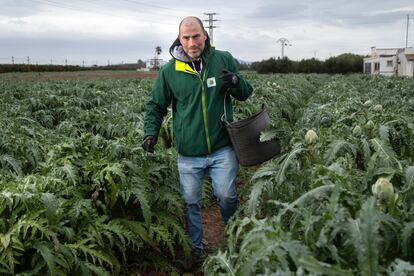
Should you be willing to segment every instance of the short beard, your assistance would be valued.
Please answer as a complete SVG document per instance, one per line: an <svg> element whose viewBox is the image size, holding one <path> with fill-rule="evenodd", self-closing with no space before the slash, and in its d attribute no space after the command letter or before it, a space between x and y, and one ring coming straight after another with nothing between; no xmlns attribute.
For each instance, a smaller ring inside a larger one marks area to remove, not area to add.
<svg viewBox="0 0 414 276"><path fill-rule="evenodd" d="M199 51L199 55L198 53L197 57L194 57L190 56L187 52L186 54L187 56L190 60L191 61L199 60L200 59L203 52L204 51L199 48L196 49Z"/></svg>

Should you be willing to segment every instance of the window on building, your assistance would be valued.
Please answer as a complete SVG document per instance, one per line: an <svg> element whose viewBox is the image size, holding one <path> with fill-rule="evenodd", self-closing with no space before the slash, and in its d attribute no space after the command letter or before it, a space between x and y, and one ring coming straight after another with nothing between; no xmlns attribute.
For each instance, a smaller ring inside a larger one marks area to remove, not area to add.
<svg viewBox="0 0 414 276"><path fill-rule="evenodd" d="M392 67L393 65L393 61L392 60L388 60L387 63L387 67Z"/></svg>
<svg viewBox="0 0 414 276"><path fill-rule="evenodd" d="M381 63L378 62L374 63L374 69L375 71L379 71L380 69L380 64Z"/></svg>

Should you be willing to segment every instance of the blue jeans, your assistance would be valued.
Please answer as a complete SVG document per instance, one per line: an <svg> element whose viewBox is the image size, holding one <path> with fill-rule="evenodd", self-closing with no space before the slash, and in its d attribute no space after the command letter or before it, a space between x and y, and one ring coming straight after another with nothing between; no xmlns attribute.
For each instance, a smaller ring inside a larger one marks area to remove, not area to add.
<svg viewBox="0 0 414 276"><path fill-rule="evenodd" d="M238 200L235 185L237 173L239 168L237 159L231 146L225 146L208 155L192 157L180 155L178 157L178 167L180 179L180 191L186 207L186 216L187 230L190 237L195 254L200 254L202 249L202 238L203 232L201 218L201 203L203 179L207 170L212 180L212 184L214 195L217 200L224 223L227 224L229 218L233 215L237 208Z"/></svg>

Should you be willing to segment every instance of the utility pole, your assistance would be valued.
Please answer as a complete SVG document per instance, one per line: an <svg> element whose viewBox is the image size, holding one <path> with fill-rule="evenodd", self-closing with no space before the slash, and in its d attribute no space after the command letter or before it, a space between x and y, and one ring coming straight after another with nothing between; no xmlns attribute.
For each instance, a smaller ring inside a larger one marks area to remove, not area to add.
<svg viewBox="0 0 414 276"><path fill-rule="evenodd" d="M213 41L213 29L217 27L213 25L215 21L219 21L217 19L213 19L213 16L218 14L216 13L205 13L203 14L208 15L209 19L207 20L202 20L205 22L209 22L209 26L207 27L209 30L209 35L211 43L214 44Z"/></svg>
<svg viewBox="0 0 414 276"><path fill-rule="evenodd" d="M411 15L407 14L407 18L406 29L406 43L405 48L409 47L408 46L408 38L409 26L409 22L410 16Z"/></svg>
<svg viewBox="0 0 414 276"><path fill-rule="evenodd" d="M12 56L12 63L14 66L14 56Z"/></svg>
<svg viewBox="0 0 414 276"><path fill-rule="evenodd" d="M30 62L30 57L28 55L27 59L27 63L29 66Z"/></svg>
<svg viewBox="0 0 414 276"><path fill-rule="evenodd" d="M67 59L65 59L65 66L67 66Z"/></svg>
<svg viewBox="0 0 414 276"><path fill-rule="evenodd" d="M284 57L284 47L287 46L292 46L289 41L285 38L281 38L276 41L276 42L281 44L281 59L285 58Z"/></svg>

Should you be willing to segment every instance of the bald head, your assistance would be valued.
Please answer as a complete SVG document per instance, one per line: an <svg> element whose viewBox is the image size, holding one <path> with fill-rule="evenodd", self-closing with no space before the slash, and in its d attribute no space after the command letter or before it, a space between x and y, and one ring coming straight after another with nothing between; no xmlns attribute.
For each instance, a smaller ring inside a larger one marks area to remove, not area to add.
<svg viewBox="0 0 414 276"><path fill-rule="evenodd" d="M179 33L180 35L182 26L186 26L197 25L204 31L204 27L202 21L198 18L193 16L189 16L187 17L186 17L180 22L179 27Z"/></svg>

